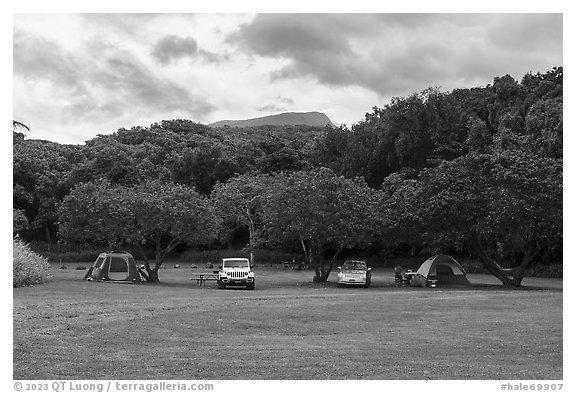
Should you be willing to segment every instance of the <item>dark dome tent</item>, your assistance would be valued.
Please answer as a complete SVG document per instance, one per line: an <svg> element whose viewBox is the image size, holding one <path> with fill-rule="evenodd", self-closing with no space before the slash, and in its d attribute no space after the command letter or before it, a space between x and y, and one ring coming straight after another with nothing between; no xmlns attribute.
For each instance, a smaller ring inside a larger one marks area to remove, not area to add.
<svg viewBox="0 0 576 393"><path fill-rule="evenodd" d="M420 266L412 280L411 286L432 287L466 286L470 285L465 272L461 265L456 260L449 256L443 254L439 254L428 259Z"/></svg>
<svg viewBox="0 0 576 393"><path fill-rule="evenodd" d="M94 281L127 282L141 282L142 280L135 261L133 257L130 253L123 251L109 251L100 254L87 273L84 278L84 280Z"/></svg>

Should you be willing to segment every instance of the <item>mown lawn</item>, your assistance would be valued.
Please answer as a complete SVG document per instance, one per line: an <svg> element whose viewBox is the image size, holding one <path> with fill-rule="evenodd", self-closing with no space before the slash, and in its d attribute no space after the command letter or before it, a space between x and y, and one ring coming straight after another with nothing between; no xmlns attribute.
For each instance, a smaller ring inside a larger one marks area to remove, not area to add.
<svg viewBox="0 0 576 393"><path fill-rule="evenodd" d="M202 288L190 280L190 267L161 270L161 285L104 284L81 281L85 271L69 270L54 270L54 282L44 285L13 290L14 358L14 379L382 379L562 379L562 279L525 279L525 290L505 290L495 285L495 279L481 275L470 275L474 288L456 289L395 288L391 270L374 270L372 288L337 288L334 281L322 286L311 283L312 272L258 267L256 290L218 290L212 281Z"/></svg>

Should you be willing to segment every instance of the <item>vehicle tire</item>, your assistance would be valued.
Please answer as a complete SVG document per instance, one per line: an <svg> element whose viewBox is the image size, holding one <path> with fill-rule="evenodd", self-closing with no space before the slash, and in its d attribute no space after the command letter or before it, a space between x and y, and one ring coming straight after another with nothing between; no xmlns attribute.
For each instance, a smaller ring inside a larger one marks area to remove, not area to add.
<svg viewBox="0 0 576 393"><path fill-rule="evenodd" d="M255 288L255 280L253 281L252 282L247 284L247 289L250 290L254 290Z"/></svg>
<svg viewBox="0 0 576 393"><path fill-rule="evenodd" d="M218 281L218 289L224 289L226 288L226 284L222 283L224 282Z"/></svg>
<svg viewBox="0 0 576 393"><path fill-rule="evenodd" d="M338 282L337 287L342 288L343 286L343 284L339 283Z"/></svg>

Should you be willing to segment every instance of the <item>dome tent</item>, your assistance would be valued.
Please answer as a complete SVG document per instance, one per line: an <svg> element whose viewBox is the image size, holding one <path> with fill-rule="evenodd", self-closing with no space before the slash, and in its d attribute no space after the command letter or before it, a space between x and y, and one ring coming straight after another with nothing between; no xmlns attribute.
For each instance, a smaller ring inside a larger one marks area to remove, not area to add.
<svg viewBox="0 0 576 393"><path fill-rule="evenodd" d="M420 266L412 280L411 285L424 287L431 286L465 286L470 285L465 272L461 265L456 260L449 256L443 254L439 254L428 259Z"/></svg>
<svg viewBox="0 0 576 393"><path fill-rule="evenodd" d="M84 280L94 281L92 280L118 282L141 282L142 280L138 268L134 259L130 253L123 251L110 251L99 254L96 260L85 276Z"/></svg>

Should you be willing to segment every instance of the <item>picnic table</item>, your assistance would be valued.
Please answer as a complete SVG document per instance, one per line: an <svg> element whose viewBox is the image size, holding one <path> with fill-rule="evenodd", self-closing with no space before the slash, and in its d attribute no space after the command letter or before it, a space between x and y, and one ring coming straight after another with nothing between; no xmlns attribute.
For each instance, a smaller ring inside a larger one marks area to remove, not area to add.
<svg viewBox="0 0 576 393"><path fill-rule="evenodd" d="M417 273L417 272L409 270L404 273L404 274L410 284L413 278Z"/></svg>
<svg viewBox="0 0 576 393"><path fill-rule="evenodd" d="M219 271L217 269L216 271L206 272L200 272L192 273L192 276L191 280L196 280L197 285L200 286L204 285L205 287L206 281L217 281L218 279L218 275Z"/></svg>
<svg viewBox="0 0 576 393"><path fill-rule="evenodd" d="M400 273L400 272L395 273L395 281L396 285L405 286L410 286L412 281L412 280L416 274L418 273L409 269Z"/></svg>
<svg viewBox="0 0 576 393"><path fill-rule="evenodd" d="M297 270L308 269L308 265L306 263L302 262L297 262L293 260L294 261L288 262L284 262L283 265L285 269Z"/></svg>

